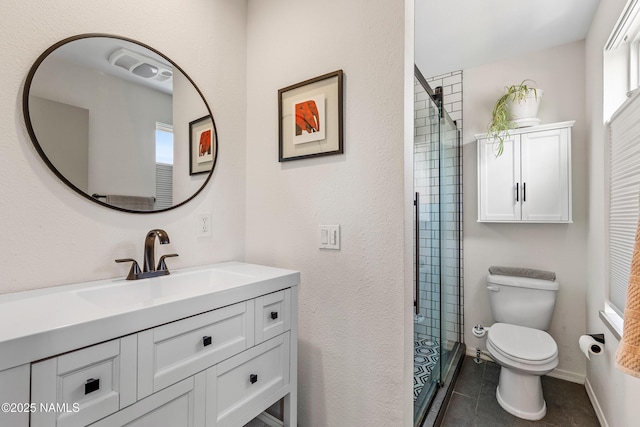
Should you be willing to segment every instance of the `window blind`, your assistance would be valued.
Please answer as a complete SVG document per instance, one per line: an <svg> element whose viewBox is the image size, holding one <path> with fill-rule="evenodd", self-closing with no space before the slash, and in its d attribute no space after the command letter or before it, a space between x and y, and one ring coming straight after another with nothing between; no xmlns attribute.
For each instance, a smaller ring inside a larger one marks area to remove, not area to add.
<svg viewBox="0 0 640 427"><path fill-rule="evenodd" d="M639 212L640 176L640 98L638 91L620 107L612 117L608 125L610 149L610 178L609 231L609 264L610 302L622 316L626 303L626 295Z"/></svg>
<svg viewBox="0 0 640 427"><path fill-rule="evenodd" d="M173 192L173 169L172 165L156 163L156 199L155 208L156 210L169 208L173 206L173 202L172 198Z"/></svg>

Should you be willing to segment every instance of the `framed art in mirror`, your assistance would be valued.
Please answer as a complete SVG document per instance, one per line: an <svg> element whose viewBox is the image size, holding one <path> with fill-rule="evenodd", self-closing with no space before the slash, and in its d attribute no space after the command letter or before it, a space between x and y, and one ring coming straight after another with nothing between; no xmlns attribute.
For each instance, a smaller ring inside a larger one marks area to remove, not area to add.
<svg viewBox="0 0 640 427"><path fill-rule="evenodd" d="M289 86L278 91L279 129L279 162L344 153L343 132L343 71L339 70Z"/></svg>
<svg viewBox="0 0 640 427"><path fill-rule="evenodd" d="M217 156L216 132L214 124L210 116L205 116L189 123L189 156L190 162L189 167L190 175L209 173L215 164Z"/></svg>

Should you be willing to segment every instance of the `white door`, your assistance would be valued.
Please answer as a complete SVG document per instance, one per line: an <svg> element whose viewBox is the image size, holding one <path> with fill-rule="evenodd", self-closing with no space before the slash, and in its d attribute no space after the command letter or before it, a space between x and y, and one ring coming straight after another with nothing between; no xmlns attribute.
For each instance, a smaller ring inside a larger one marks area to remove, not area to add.
<svg viewBox="0 0 640 427"><path fill-rule="evenodd" d="M570 173L569 152L570 148L568 132L568 128L567 128L521 134L521 171L522 203L522 220L530 222L555 222L570 221Z"/></svg>
<svg viewBox="0 0 640 427"><path fill-rule="evenodd" d="M494 146L485 139L480 139L477 144L478 156L478 221L517 221L521 219L520 204L521 191L520 184L520 155L519 134L504 140L504 150L502 156L496 157Z"/></svg>

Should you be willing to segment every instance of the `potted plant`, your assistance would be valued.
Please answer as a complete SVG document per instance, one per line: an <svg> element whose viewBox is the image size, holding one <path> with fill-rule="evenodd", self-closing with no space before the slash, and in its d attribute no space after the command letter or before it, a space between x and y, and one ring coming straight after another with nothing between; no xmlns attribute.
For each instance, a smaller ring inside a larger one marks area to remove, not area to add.
<svg viewBox="0 0 640 427"><path fill-rule="evenodd" d="M504 140L509 137L509 130L521 127L534 125L541 122L536 118L540 100L543 91L533 87L526 82L536 83L530 80L524 80L519 84L505 87L506 93L499 98L494 107L489 125L487 137L492 143L497 144L495 151L497 157L503 153L504 147Z"/></svg>

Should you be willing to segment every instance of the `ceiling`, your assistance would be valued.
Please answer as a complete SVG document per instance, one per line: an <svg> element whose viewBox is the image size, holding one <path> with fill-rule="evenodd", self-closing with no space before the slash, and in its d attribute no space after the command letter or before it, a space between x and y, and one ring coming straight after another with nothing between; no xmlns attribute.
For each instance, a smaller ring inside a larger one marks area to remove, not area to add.
<svg viewBox="0 0 640 427"><path fill-rule="evenodd" d="M173 71L173 67L167 59L141 45L120 38L105 36L97 36L95 37L81 38L72 41L57 48L52 56L125 80L143 86L169 94L173 93L173 79L160 82L153 79L141 78L109 63L110 55L120 49L124 48L148 58L160 64Z"/></svg>
<svg viewBox="0 0 640 427"><path fill-rule="evenodd" d="M586 36L599 2L598 0L415 0L415 61L422 74L427 78L448 72L461 70L584 39Z"/></svg>

